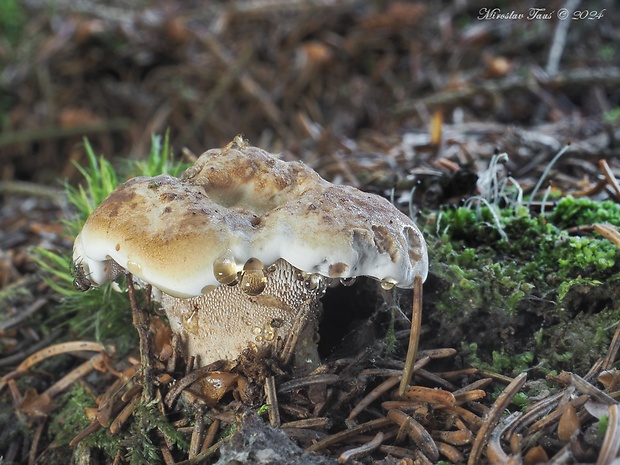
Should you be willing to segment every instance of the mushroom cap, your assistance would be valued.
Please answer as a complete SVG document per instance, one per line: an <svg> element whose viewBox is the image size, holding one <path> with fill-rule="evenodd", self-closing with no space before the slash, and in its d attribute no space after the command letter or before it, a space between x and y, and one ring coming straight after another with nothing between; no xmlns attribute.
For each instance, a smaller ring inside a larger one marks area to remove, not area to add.
<svg viewBox="0 0 620 465"><path fill-rule="evenodd" d="M118 187L89 217L75 242L74 261L82 266L88 279L96 285L114 278L118 273L118 265L168 294L181 298L201 295L219 284L214 271L214 264L227 263L238 271L253 257L267 266L281 258L302 271L331 278L372 277L403 288L411 288L416 274L427 277L428 263L426 243L415 223L384 198L351 187L329 183L301 162L286 162L265 151L240 142L238 138L225 148L208 150L178 179L167 175L134 178Z"/></svg>

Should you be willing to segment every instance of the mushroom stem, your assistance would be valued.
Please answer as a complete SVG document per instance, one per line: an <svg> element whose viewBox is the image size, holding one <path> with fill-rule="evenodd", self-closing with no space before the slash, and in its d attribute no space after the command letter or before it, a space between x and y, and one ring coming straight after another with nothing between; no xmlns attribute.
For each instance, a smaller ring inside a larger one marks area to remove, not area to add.
<svg viewBox="0 0 620 465"><path fill-rule="evenodd" d="M154 393L153 388L153 357L151 349L151 336L148 325L149 319L147 310L138 304L137 298L134 286L132 274L127 273L127 279L128 291L132 315L133 324L138 333L140 350L141 368L143 376L143 386L142 399L145 403L150 401L153 397Z"/></svg>
<svg viewBox="0 0 620 465"><path fill-rule="evenodd" d="M415 361L417 352L420 334L422 307L422 295L423 279L421 275L416 275L414 279L414 289L413 306L411 322L411 327L409 343L405 364L399 387L399 395L402 396L410 382L413 374Z"/></svg>

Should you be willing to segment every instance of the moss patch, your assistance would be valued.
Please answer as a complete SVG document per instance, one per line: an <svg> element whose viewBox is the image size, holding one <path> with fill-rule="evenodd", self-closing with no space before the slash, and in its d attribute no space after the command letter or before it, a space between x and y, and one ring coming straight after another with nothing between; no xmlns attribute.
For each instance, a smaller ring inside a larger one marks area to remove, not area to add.
<svg viewBox="0 0 620 465"><path fill-rule="evenodd" d="M620 296L620 249L594 231L579 231L579 235L569 234L571 228L599 223L620 224L620 206L614 203L567 197L560 200L552 211L545 215L532 216L522 204L499 209L495 206L445 208L428 220L425 229L431 261L431 275L426 293L427 317L440 341L428 341L434 345L450 345L458 347L462 341L477 344L477 357L490 366L496 365L498 354L504 354L511 359L527 352L532 352L531 366L564 368L584 372L598 356L604 354L620 310L614 304ZM516 362L510 366L496 367L510 371L517 368Z"/></svg>

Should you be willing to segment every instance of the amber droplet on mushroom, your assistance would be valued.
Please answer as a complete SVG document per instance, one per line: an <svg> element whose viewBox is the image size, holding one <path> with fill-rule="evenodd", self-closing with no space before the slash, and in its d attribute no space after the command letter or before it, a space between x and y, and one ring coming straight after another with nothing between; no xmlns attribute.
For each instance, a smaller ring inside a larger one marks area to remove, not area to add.
<svg viewBox="0 0 620 465"><path fill-rule="evenodd" d="M201 289L201 294L204 295L205 295L213 291L217 288L217 286L211 285L207 285Z"/></svg>
<svg viewBox="0 0 620 465"><path fill-rule="evenodd" d="M213 264L213 272L217 281L221 284L232 284L237 278L237 265L235 261L234 256L231 250L227 249L225 253L216 259Z"/></svg>
<svg viewBox="0 0 620 465"><path fill-rule="evenodd" d="M188 330L187 331L193 334L196 334L199 328L200 320L198 317L198 308L194 307L189 311L184 313L182 319L184 323L184 327Z"/></svg>
<svg viewBox="0 0 620 465"><path fill-rule="evenodd" d="M355 283L356 279L356 277L352 277L348 278L340 278L340 283L345 286L351 286Z"/></svg>
<svg viewBox="0 0 620 465"><path fill-rule="evenodd" d="M311 290L316 289L320 286L321 286L323 279L320 274L311 274L306 277L305 282L306 287Z"/></svg>
<svg viewBox="0 0 620 465"><path fill-rule="evenodd" d="M381 280L380 283L381 288L387 291L393 289L395 285L395 283L393 280L389 279L386 278L386 279Z"/></svg>
<svg viewBox="0 0 620 465"><path fill-rule="evenodd" d="M249 296L256 296L262 293L266 286L267 281L262 262L256 258L250 258L244 265L239 285L242 291Z"/></svg>
<svg viewBox="0 0 620 465"><path fill-rule="evenodd" d="M131 273L140 276L142 271L142 269L141 265L133 261L128 261L127 264L127 270Z"/></svg>

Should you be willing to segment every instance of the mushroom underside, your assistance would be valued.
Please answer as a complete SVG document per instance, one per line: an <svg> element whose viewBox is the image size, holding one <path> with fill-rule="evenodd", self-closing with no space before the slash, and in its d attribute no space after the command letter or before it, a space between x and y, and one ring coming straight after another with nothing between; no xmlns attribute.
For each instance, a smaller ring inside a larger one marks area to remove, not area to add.
<svg viewBox="0 0 620 465"><path fill-rule="evenodd" d="M320 298L326 289L324 284L317 285L315 275L311 278L283 260L279 260L265 272L265 289L257 295L249 295L241 289L238 283L218 286L206 294L189 298L178 298L162 293L161 304L167 315L172 331L181 339L185 357L194 356L196 366L203 366L218 360L235 360L247 349L259 352L267 350L277 357L284 348L288 337L298 337L294 353L295 365L313 365L319 362L316 337L316 329L320 307ZM294 323L301 318L305 324L298 327Z"/></svg>

